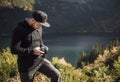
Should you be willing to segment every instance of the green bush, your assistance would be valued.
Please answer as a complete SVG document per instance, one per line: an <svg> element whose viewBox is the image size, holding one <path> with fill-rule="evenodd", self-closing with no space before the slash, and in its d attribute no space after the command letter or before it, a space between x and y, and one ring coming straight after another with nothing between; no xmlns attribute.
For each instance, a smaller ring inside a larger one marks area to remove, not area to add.
<svg viewBox="0 0 120 82"><path fill-rule="evenodd" d="M101 45L95 44L97 45L94 45L92 49L91 49L89 53L86 53L84 50L81 55L80 53L80 58L78 60L77 65L78 69L80 66L81 68L86 65L94 62L94 61L98 56L99 54L103 52L103 47Z"/></svg>
<svg viewBox="0 0 120 82"><path fill-rule="evenodd" d="M9 78L16 76L18 73L17 66L17 62L16 64L17 59L15 55L11 54L10 49L8 48L4 49L3 49L1 53L0 51L0 82L2 82Z"/></svg>
<svg viewBox="0 0 120 82"><path fill-rule="evenodd" d="M115 69L113 72L112 72L116 81L119 80L120 82L120 57L119 55L117 61L116 59L113 65Z"/></svg>
<svg viewBox="0 0 120 82"><path fill-rule="evenodd" d="M81 72L81 69L75 69L75 67L74 67L68 63L66 61L66 64L63 64L59 63L59 59L57 57L53 57L52 60L53 65L58 69L59 69L59 70L61 73L62 77L62 81L65 82L84 82L88 80L88 76Z"/></svg>
<svg viewBox="0 0 120 82"><path fill-rule="evenodd" d="M119 82L120 80L120 49L119 45L118 47L118 51L116 52L114 52L114 49L110 51L108 50L104 50L104 53L100 56L98 56L95 60L98 62L92 62L94 63L84 65L82 68L76 68L74 67L70 64L64 61L65 60L60 61L60 59L56 57L53 57L51 62L61 73L62 78L62 82ZM20 81L17 68L17 62L16 64L17 59L15 55L11 54L10 49L9 48L3 49L2 53L1 51L0 53L0 82L18 82ZM44 75L40 73L37 73L35 78L34 82L50 82L50 79L48 78ZM109 62L107 60L113 60ZM106 63L107 61L107 65Z"/></svg>
<svg viewBox="0 0 120 82"><path fill-rule="evenodd" d="M89 82L119 82L120 80L120 44L118 40L116 40L112 42L108 45L110 47L101 48L103 47L96 46L93 48L90 54L85 54L87 53L83 52L82 55L78 61L78 63L77 68L81 68L83 74L87 75L89 78ZM80 81L83 82L87 82L85 81Z"/></svg>

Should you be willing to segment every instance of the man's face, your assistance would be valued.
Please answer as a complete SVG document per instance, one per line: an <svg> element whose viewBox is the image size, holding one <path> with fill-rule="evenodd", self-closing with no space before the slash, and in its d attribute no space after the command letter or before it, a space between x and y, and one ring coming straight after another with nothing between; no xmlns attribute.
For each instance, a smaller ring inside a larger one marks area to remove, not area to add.
<svg viewBox="0 0 120 82"><path fill-rule="evenodd" d="M38 22L34 22L32 25L32 26L34 29L38 29L42 27L42 25Z"/></svg>
<svg viewBox="0 0 120 82"><path fill-rule="evenodd" d="M39 21L38 23L36 20L33 20L33 22L31 26L35 29L38 29L42 27L42 26Z"/></svg>

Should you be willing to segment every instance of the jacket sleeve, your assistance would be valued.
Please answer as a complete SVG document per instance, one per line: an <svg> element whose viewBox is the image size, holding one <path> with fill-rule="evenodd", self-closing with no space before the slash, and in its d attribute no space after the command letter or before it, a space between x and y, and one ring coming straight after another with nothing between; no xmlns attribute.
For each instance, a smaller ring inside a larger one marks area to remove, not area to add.
<svg viewBox="0 0 120 82"><path fill-rule="evenodd" d="M40 47L45 49L45 54L47 54L49 49L44 43L43 41L42 34L42 28L39 32L41 36L40 41L40 45L41 43Z"/></svg>
<svg viewBox="0 0 120 82"><path fill-rule="evenodd" d="M28 55L33 54L33 49L32 49L28 47L29 48L24 48L20 46L21 44L22 39L25 35L24 36L25 32L24 29L21 27L17 27L13 32L12 36L11 45L11 51L13 54L22 55Z"/></svg>
<svg viewBox="0 0 120 82"><path fill-rule="evenodd" d="M40 47L41 47L45 46L42 38L42 28L39 28L38 30L40 37Z"/></svg>
<svg viewBox="0 0 120 82"><path fill-rule="evenodd" d="M41 35L40 44L41 44L40 47L41 47L45 46Z"/></svg>

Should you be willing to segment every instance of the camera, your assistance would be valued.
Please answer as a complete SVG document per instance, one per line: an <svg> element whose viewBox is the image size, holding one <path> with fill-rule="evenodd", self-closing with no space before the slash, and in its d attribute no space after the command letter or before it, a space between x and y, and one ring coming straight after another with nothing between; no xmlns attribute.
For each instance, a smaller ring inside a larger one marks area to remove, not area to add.
<svg viewBox="0 0 120 82"><path fill-rule="evenodd" d="M40 50L44 52L46 52L46 48L45 47L41 47Z"/></svg>
<svg viewBox="0 0 120 82"><path fill-rule="evenodd" d="M46 55L47 53L49 48L46 46L44 46L39 49L44 52L45 52Z"/></svg>
<svg viewBox="0 0 120 82"><path fill-rule="evenodd" d="M48 47L46 46L44 46L39 49L44 52L46 53L41 57L45 58L48 51Z"/></svg>

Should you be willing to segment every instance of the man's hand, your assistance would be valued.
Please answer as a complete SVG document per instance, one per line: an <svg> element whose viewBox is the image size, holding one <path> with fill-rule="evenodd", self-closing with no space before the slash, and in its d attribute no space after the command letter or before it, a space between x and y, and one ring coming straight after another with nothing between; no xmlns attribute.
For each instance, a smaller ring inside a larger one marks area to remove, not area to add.
<svg viewBox="0 0 120 82"><path fill-rule="evenodd" d="M34 49L34 54L39 56L43 56L45 52L41 51L40 48L41 47L37 47L35 48Z"/></svg>

